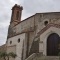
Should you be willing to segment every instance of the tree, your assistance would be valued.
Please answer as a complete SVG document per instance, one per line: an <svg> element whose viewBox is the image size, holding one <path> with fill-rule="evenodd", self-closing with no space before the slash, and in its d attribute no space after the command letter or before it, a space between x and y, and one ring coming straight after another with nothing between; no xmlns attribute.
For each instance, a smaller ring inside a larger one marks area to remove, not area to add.
<svg viewBox="0 0 60 60"><path fill-rule="evenodd" d="M9 57L15 58L17 55L12 52L8 53L7 56L8 60L9 60Z"/></svg>
<svg viewBox="0 0 60 60"><path fill-rule="evenodd" d="M17 55L16 54L12 52L8 53L4 52L0 52L0 58L3 58L5 60L9 60L9 57L15 58Z"/></svg>
<svg viewBox="0 0 60 60"><path fill-rule="evenodd" d="M4 58L2 59L6 60L6 56L7 56L6 52L0 52L0 58Z"/></svg>

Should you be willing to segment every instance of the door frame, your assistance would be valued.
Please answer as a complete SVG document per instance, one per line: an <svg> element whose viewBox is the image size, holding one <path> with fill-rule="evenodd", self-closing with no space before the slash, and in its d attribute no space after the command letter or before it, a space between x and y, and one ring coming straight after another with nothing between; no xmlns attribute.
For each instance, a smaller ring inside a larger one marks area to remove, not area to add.
<svg viewBox="0 0 60 60"><path fill-rule="evenodd" d="M39 52L42 52L43 54L43 55L47 56L47 46L46 42L47 44L47 39L50 34L55 33L59 35L60 37L60 29L55 27L50 27L50 28L45 31L45 32L40 35L40 39L39 46Z"/></svg>

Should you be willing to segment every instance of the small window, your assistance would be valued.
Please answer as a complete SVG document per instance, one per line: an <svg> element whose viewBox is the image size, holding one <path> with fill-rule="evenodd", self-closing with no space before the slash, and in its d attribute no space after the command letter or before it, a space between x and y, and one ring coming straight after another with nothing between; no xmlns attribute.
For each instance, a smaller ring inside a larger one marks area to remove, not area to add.
<svg viewBox="0 0 60 60"><path fill-rule="evenodd" d="M45 20L44 25L47 25L48 23L48 21L46 21Z"/></svg>
<svg viewBox="0 0 60 60"><path fill-rule="evenodd" d="M10 44L12 44L12 41L10 41Z"/></svg>
<svg viewBox="0 0 60 60"><path fill-rule="evenodd" d="M20 41L20 37L18 40L18 44Z"/></svg>

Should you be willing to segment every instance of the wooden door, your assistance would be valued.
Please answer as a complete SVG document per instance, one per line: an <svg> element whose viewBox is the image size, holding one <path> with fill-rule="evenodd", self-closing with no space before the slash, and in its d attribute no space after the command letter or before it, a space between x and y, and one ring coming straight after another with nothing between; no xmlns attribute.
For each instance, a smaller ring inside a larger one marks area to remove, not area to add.
<svg viewBox="0 0 60 60"><path fill-rule="evenodd" d="M58 34L54 33L50 35L49 36L47 40L47 55L50 56L57 56L58 54L58 45L60 38Z"/></svg>

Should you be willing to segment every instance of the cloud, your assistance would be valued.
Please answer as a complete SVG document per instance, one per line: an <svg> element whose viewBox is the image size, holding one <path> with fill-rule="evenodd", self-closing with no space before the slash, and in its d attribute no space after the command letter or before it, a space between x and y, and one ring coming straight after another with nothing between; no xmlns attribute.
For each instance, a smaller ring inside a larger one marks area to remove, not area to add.
<svg viewBox="0 0 60 60"><path fill-rule="evenodd" d="M60 10L60 6L59 8L60 4L60 0L22 0L24 1L22 5L23 7L23 15L22 19L24 19L36 13L49 12L59 12Z"/></svg>
<svg viewBox="0 0 60 60"><path fill-rule="evenodd" d="M60 5L59 1L60 3L60 0L42 0L44 1L40 0L24 0L24 6L26 10L26 12L32 13L41 12L53 11L57 11L60 10L59 5Z"/></svg>
<svg viewBox="0 0 60 60"><path fill-rule="evenodd" d="M5 44L7 36L7 34L8 30L7 32L8 27L0 27L0 45L1 45Z"/></svg>

